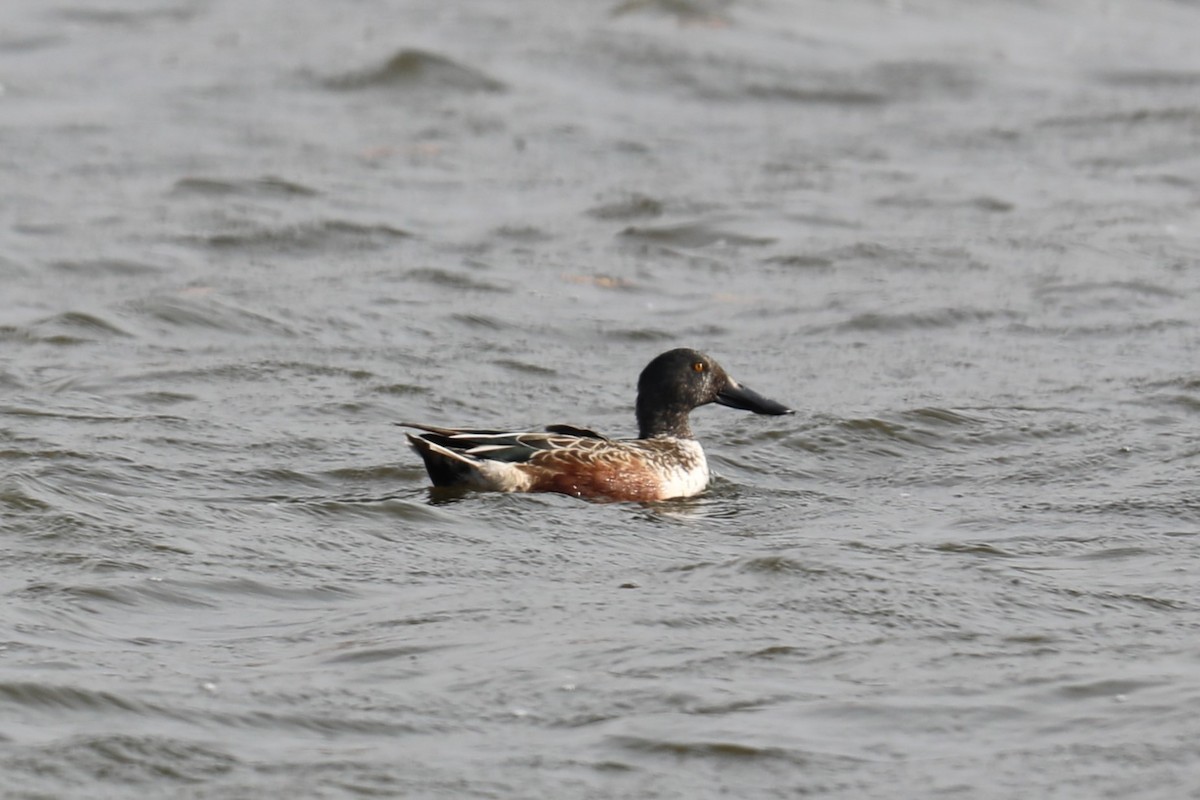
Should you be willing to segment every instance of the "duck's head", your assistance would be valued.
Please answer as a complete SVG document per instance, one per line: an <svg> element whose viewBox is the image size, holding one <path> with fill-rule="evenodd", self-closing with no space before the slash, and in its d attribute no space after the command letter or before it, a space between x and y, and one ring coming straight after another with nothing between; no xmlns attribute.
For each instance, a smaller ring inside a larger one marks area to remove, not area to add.
<svg viewBox="0 0 1200 800"><path fill-rule="evenodd" d="M669 435L692 438L688 416L692 409L710 403L714 403L767 415L792 414L792 410L759 394L735 381L718 363L706 354L687 348L678 348L659 355L646 366L639 377L636 409L640 438Z"/></svg>

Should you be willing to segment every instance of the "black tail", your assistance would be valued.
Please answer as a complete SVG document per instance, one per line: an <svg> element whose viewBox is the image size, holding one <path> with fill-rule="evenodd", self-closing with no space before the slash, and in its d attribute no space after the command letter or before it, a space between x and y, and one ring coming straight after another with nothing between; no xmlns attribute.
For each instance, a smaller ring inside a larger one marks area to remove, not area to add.
<svg viewBox="0 0 1200 800"><path fill-rule="evenodd" d="M427 440L425 436L406 435L410 444L422 458L431 480L435 486L458 486L468 483L468 478L471 468L469 464L457 458L451 457L435 449L433 442Z"/></svg>

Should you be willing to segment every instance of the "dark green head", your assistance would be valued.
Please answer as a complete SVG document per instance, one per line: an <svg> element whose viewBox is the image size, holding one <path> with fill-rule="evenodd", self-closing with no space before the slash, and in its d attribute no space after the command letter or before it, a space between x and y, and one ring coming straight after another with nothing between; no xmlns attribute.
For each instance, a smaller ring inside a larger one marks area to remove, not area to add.
<svg viewBox="0 0 1200 800"><path fill-rule="evenodd" d="M648 364L639 377L636 410L640 437L669 436L692 438L688 417L692 409L713 402L730 407L770 415L792 414L792 410L741 385L728 375L722 367L706 354L687 348L678 348L659 355Z"/></svg>

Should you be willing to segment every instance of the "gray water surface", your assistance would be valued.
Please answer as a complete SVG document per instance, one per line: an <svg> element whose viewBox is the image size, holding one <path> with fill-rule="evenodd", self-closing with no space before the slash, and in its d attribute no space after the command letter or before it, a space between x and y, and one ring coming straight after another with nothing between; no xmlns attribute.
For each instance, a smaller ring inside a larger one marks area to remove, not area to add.
<svg viewBox="0 0 1200 800"><path fill-rule="evenodd" d="M553 3L5 0L0 12L0 787L4 798L231 798L1200 797L1200 493L1200 367L1200 5L1182 2L881 2L645 0ZM506 428L565 422L631 436L635 376L653 355L677 345L707 350L739 380L799 411L783 419L706 406L692 416L716 477L703 497L653 505L588 503L564 496L436 495L394 421Z"/></svg>

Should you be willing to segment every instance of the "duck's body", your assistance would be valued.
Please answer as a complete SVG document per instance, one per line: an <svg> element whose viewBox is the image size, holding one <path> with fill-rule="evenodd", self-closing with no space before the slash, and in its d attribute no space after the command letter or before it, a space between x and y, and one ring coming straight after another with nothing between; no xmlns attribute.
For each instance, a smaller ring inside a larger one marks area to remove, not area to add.
<svg viewBox="0 0 1200 800"><path fill-rule="evenodd" d="M698 495L708 484L709 472L704 452L691 431L687 415L694 407L714 402L763 414L788 414L792 411L736 383L714 360L694 350L680 349L661 354L646 367L639 378L637 408L640 436L636 439L611 439L591 430L562 425L548 426L544 432L508 432L447 428L411 423L403 424L426 432L407 438L422 458L435 486L459 486L481 490L519 492L556 492L594 499L653 501Z"/></svg>
<svg viewBox="0 0 1200 800"><path fill-rule="evenodd" d="M614 440L597 434L568 432L564 426L551 426L544 432L501 432L441 428L416 424L407 425L427 432L418 436L409 435L410 442L422 456L435 486L462 486L479 490L522 492L558 492L580 497L648 501L698 494L708 484L709 474L704 452L696 440L672 437Z"/></svg>

